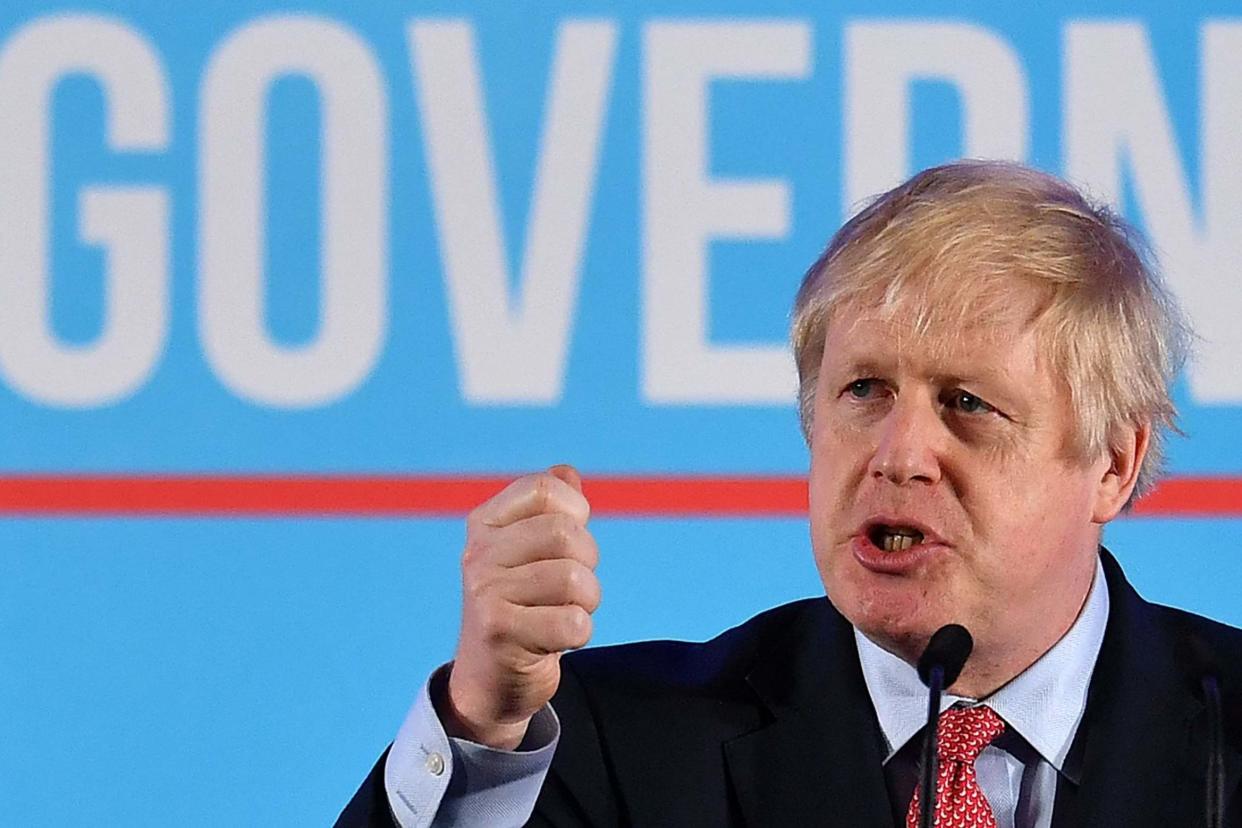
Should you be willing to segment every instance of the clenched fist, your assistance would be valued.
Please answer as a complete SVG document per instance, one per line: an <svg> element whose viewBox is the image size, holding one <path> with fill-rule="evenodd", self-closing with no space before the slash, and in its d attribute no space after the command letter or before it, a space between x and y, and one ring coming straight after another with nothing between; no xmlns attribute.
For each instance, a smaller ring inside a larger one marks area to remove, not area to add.
<svg viewBox="0 0 1242 828"><path fill-rule="evenodd" d="M519 479L469 514L462 565L463 587L462 627L448 683L447 706L440 713L448 733L497 748L513 750L521 742L531 717L552 697L560 681L560 652L587 644L592 629L591 614L600 603L600 585L594 573L598 558L597 545L586 528L590 507L582 493L580 476L571 466L563 465Z"/></svg>

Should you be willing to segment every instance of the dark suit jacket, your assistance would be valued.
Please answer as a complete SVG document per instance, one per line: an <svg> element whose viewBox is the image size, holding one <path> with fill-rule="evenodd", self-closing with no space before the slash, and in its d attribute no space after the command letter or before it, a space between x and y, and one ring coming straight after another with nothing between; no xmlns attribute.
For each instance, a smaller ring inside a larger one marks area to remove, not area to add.
<svg viewBox="0 0 1242 828"><path fill-rule="evenodd" d="M865 687L850 626L822 597L777 607L706 643L652 642L579 651L563 658L563 680L553 703L562 723L562 737L530 824L557 826L792 826L809 825L893 828L893 812L882 768L883 738ZM1079 769L1079 786L1063 780L1058 788L1053 828L1076 826L1178 828L1203 825L1209 732L1201 682L1205 667L1217 673L1226 692L1226 778L1227 826L1242 826L1242 631L1141 600L1110 555L1102 552L1111 604L1107 629L1070 759ZM381 761L341 815L338 826L391 826Z"/></svg>

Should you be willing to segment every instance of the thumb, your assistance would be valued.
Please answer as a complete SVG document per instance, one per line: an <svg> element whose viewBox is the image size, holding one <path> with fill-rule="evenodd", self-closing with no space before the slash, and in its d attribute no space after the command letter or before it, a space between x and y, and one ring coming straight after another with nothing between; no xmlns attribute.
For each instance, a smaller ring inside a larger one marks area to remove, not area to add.
<svg viewBox="0 0 1242 828"><path fill-rule="evenodd" d="M583 492L581 475L572 465L566 464L555 464L548 469L549 473L571 486L576 491L581 494Z"/></svg>

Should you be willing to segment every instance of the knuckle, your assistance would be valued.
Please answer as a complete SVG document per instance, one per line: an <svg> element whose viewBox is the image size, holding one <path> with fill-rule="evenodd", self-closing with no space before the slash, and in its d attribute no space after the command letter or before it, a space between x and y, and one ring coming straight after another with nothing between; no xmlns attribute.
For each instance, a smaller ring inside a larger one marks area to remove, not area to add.
<svg viewBox="0 0 1242 828"><path fill-rule="evenodd" d="M479 573L473 570L468 570L463 573L462 584L464 598L472 603L480 603L485 600L489 592L490 582Z"/></svg>
<svg viewBox="0 0 1242 828"><path fill-rule="evenodd" d="M469 532L463 548L462 561L463 567L472 567L480 564L487 559L488 555L489 544L475 532Z"/></svg>
<svg viewBox="0 0 1242 828"><path fill-rule="evenodd" d="M558 549L562 551L569 551L580 545L584 532L583 528L578 524L572 516L564 513L557 513L552 520L552 531Z"/></svg>
<svg viewBox="0 0 1242 828"><path fill-rule="evenodd" d="M513 624L511 615L496 603L484 603L479 612L479 618L483 641L486 645L494 647L505 644L512 636L512 628Z"/></svg>
<svg viewBox="0 0 1242 828"><path fill-rule="evenodd" d="M573 535L573 528L572 523L567 515L559 513L551 516L550 521L549 531L552 541L558 549L563 549L567 547Z"/></svg>
<svg viewBox="0 0 1242 828"><path fill-rule="evenodd" d="M578 596L585 587L583 573L580 567L574 565L573 561L567 561L561 568L561 584L565 592L569 596Z"/></svg>

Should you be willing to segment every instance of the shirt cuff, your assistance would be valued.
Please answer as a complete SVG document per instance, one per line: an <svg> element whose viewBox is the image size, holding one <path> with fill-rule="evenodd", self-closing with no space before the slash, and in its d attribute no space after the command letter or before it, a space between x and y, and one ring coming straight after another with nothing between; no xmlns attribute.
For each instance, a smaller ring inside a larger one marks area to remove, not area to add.
<svg viewBox="0 0 1242 828"><path fill-rule="evenodd" d="M403 828L426 828L433 825L457 825L522 826L529 818L552 760L560 733L559 720L550 705L546 705L533 716L524 740L517 751L498 750L460 738L447 736L431 701L433 691L442 689L450 665L443 665L425 683L408 714L388 754L384 775L386 795L395 821Z"/></svg>

